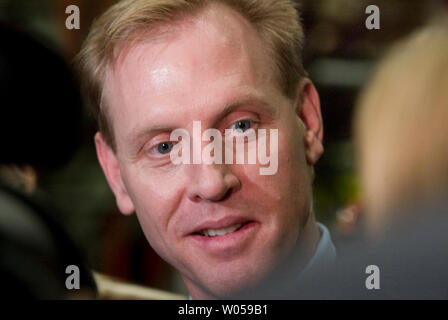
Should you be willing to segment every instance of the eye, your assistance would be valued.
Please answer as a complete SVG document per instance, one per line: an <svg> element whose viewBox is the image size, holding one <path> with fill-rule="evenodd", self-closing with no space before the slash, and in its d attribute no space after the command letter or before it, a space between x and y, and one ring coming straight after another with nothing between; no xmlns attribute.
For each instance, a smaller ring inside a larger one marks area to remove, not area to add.
<svg viewBox="0 0 448 320"><path fill-rule="evenodd" d="M251 121L249 120L241 120L239 121L238 121L233 124L232 124L231 128L237 131L238 132L242 133L249 129L250 129L251 125Z"/></svg>
<svg viewBox="0 0 448 320"><path fill-rule="evenodd" d="M168 141L167 142L163 142L159 144L156 146L157 152L159 152L161 154L166 154L170 153L173 147L173 143Z"/></svg>

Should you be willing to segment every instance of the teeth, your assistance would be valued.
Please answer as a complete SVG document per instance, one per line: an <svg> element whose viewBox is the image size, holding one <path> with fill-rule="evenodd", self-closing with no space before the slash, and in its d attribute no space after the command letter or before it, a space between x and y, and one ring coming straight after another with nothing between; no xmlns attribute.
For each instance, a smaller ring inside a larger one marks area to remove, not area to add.
<svg viewBox="0 0 448 320"><path fill-rule="evenodd" d="M227 228L217 229L206 229L201 231L201 233L202 235L212 237L217 236L221 236L235 231L243 225L241 224L236 224Z"/></svg>

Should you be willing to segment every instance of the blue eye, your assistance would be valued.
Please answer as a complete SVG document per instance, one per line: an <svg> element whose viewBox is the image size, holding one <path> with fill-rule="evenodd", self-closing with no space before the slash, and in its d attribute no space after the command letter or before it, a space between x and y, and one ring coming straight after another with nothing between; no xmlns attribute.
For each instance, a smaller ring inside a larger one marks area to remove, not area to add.
<svg viewBox="0 0 448 320"><path fill-rule="evenodd" d="M173 143L168 141L169 142L163 142L157 145L157 151L161 154L166 154L170 153L173 147Z"/></svg>
<svg viewBox="0 0 448 320"><path fill-rule="evenodd" d="M249 120L242 120L235 122L231 127L239 132L244 132L249 129L250 129L251 125L251 121Z"/></svg>

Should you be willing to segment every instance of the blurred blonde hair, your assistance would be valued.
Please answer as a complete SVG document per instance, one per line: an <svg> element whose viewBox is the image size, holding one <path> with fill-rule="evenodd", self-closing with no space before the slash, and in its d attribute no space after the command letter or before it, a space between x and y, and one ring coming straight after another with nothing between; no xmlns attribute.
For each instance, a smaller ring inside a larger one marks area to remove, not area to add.
<svg viewBox="0 0 448 320"><path fill-rule="evenodd" d="M159 25L178 22L182 17L194 15L211 3L220 3L226 5L235 10L248 20L259 34L274 64L278 83L286 95L292 97L295 93L295 88L299 80L305 74L302 63L301 53L304 37L294 0L122 0L111 7L97 20L93 24L80 52L75 60L81 76L81 81L87 102L103 136L108 144L115 150L115 144L112 128L106 112L106 106L103 105L102 94L107 68L113 67L122 48L132 42L144 40L151 35L144 31L154 31Z"/></svg>
<svg viewBox="0 0 448 320"><path fill-rule="evenodd" d="M368 215L367 219L373 228L385 222L384 212L402 209L419 202L423 202L442 192L448 193L448 17L444 16L435 22L395 45L380 64L371 82L361 96L355 116L355 142Z"/></svg>

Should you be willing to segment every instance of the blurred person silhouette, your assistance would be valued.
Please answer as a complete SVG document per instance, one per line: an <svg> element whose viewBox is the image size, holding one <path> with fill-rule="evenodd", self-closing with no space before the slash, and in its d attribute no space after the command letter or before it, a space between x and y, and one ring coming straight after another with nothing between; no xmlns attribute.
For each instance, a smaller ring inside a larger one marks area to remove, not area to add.
<svg viewBox="0 0 448 320"><path fill-rule="evenodd" d="M38 189L39 179L47 173L67 163L80 142L81 124L81 101L77 87L66 64L58 55L27 35L9 26L0 25L0 36L2 43L0 50L0 103L1 107L0 128L1 149L0 156L0 281L2 285L1 296L8 299L43 299L94 298L96 294L96 285L92 275L74 242L61 225L61 214ZM80 290L67 290L66 281L72 272L66 273L66 268L71 265L79 267L80 281Z"/></svg>
<svg viewBox="0 0 448 320"><path fill-rule="evenodd" d="M448 15L444 14L429 25L395 46L381 64L369 87L360 98L358 111L355 117L355 133L359 167L366 209L365 224L369 238L373 239L374 253L378 258L378 266L384 265L384 296L398 298L448 298L448 215L448 127L446 123L448 116Z"/></svg>
<svg viewBox="0 0 448 320"><path fill-rule="evenodd" d="M400 223L409 216L386 214L391 211L406 213L412 208L423 203L432 203L435 199L448 200L448 16L444 16L437 22L414 34L405 41L396 45L382 63L368 88L361 97L357 114L355 116L355 135L362 185L365 195L364 199L368 214L366 224L371 233L380 233L396 220L400 219Z"/></svg>
<svg viewBox="0 0 448 320"><path fill-rule="evenodd" d="M364 196L365 211L361 217L365 235L344 248L339 248L339 259L332 272L318 275L313 279L304 284L300 298L351 299L448 299L448 196L448 104L448 16L443 16L395 45L381 61L371 81L360 96L356 113L354 130L359 169Z"/></svg>

